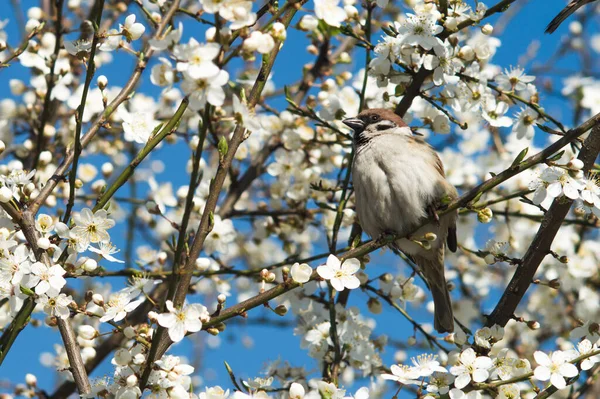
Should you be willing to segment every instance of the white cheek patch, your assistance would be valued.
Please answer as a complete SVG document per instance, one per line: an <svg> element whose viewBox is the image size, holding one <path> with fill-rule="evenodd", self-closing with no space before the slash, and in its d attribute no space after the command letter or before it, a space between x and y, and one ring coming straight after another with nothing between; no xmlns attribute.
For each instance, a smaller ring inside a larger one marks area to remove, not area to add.
<svg viewBox="0 0 600 399"><path fill-rule="evenodd" d="M383 120L375 125L375 129L378 131L382 131L392 129L396 127L397 126L394 122L385 120Z"/></svg>

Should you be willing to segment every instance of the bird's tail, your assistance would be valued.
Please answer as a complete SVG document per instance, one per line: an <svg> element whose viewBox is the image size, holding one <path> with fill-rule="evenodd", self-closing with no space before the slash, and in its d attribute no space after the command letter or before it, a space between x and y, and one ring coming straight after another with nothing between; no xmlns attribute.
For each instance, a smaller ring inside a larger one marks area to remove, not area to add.
<svg viewBox="0 0 600 399"><path fill-rule="evenodd" d="M545 32L550 34L554 32L565 20L579 8L585 4L589 3L591 1L579 0L573 0L549 23L545 31Z"/></svg>
<svg viewBox="0 0 600 399"><path fill-rule="evenodd" d="M418 256L413 256L416 264L420 267L430 289L433 297L434 305L434 327L439 333L454 332L454 319L451 300L444 274L444 247L437 249L438 255L433 258Z"/></svg>

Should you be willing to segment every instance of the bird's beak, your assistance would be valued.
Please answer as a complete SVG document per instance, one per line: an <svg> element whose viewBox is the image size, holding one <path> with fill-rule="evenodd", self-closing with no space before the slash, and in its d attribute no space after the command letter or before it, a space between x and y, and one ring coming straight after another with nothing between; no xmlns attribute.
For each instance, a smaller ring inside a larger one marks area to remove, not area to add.
<svg viewBox="0 0 600 399"><path fill-rule="evenodd" d="M360 119L356 118L349 118L342 121L342 122L349 127L354 130L355 133L360 133L364 130L366 126L364 122Z"/></svg>

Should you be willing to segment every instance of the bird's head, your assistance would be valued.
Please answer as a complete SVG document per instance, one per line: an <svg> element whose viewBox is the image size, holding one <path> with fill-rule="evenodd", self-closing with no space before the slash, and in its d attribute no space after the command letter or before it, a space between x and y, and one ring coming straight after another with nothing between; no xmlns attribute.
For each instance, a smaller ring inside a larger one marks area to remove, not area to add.
<svg viewBox="0 0 600 399"><path fill-rule="evenodd" d="M402 119L391 110L378 108L363 111L355 117L343 120L343 123L354 130L354 140L357 146L365 144L375 137L386 134L396 134L408 136L413 136L412 131Z"/></svg>

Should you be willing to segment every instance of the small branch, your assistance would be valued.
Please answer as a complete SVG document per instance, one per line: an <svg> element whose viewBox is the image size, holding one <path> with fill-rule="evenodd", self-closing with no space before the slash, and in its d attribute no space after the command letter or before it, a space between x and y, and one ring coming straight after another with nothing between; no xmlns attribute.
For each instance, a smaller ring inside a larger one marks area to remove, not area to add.
<svg viewBox="0 0 600 399"><path fill-rule="evenodd" d="M58 327L69 359L70 369L78 389L80 395L90 394L91 390L91 387L85 366L82 359L79 345L77 343L76 337L72 327L68 319L64 320L61 318L57 318Z"/></svg>
<svg viewBox="0 0 600 399"><path fill-rule="evenodd" d="M82 151L81 140L81 134L83 122L83 117L88 93L91 82L95 72L95 55L100 36L98 31L101 21L102 13L104 6L104 0L98 0L95 4L92 19L95 28L87 69L85 81L82 94L81 101L77 109L75 140L73 152L73 161L69 176L69 197L65 213L63 217L63 223L68 223L75 200L75 188L79 157ZM38 142L41 148L41 141Z"/></svg>
<svg viewBox="0 0 600 399"><path fill-rule="evenodd" d="M32 31L21 44L9 57L2 61L0 61L0 70L9 66L10 66L10 62L18 58L28 47L29 41L39 33L43 31L44 23L43 23Z"/></svg>
<svg viewBox="0 0 600 399"><path fill-rule="evenodd" d="M183 255L185 248L188 226L191 214L194 204L194 199L195 193L200 181L199 177L200 169L200 164L205 141L210 123L210 118L211 106L207 103L202 120L202 125L199 129L199 138L197 146L193 154L192 172L190 175L190 182L188 186L188 190L185 203L183 216L179 228L177 245L175 251L173 259L173 274L172 274L167 297L172 300L176 288L180 263L182 263Z"/></svg>
<svg viewBox="0 0 600 399"><path fill-rule="evenodd" d="M414 75L411 83L406 90L402 99L395 108L395 113L402 117L404 116L412 104L412 102L416 96L418 96L421 91L421 87L424 82L433 72L421 67L421 69ZM518 0L503 0L498 3L487 10L482 20L496 13L504 11L508 6ZM476 21L468 19L458 25L456 31L452 31L444 30L438 37L443 41L451 35L480 21Z"/></svg>
<svg viewBox="0 0 600 399"><path fill-rule="evenodd" d="M98 116L86 134L81 139L81 147L84 148L95 136L100 129L109 119L112 114L117 110L118 106L124 102L134 90L146 67L147 61L155 52L148 43L140 56L135 69L131 77L113 101L109 103L104 112ZM56 170L54 174L46 183L40 191L39 195L35 199L30 205L27 212L35 215L41 206L52 193L58 184L65 179L66 173L73 162L75 157L74 149L66 153L62 162ZM163 32L169 24L179 5L180 0L174 0L171 6L163 18L159 26L154 35L154 38L160 38Z"/></svg>
<svg viewBox="0 0 600 399"><path fill-rule="evenodd" d="M426 338L430 345L435 345L441 350L448 354L449 350L440 344L435 336L430 334L424 330L422 326L418 323L403 309L387 295L379 289L378 289L368 284L362 287L363 288L376 294L391 306L399 312L412 324L415 329L420 331Z"/></svg>
<svg viewBox="0 0 600 399"><path fill-rule="evenodd" d="M151 151L169 135L175 131L189 103L187 97L183 99L178 108L167 124L162 127L148 142L119 176L105 191L98 200L93 210L96 211L103 208L117 191L121 187L127 182L141 162L149 155Z"/></svg>
<svg viewBox="0 0 600 399"><path fill-rule="evenodd" d="M202 249L206 238L212 229L214 214L221 191L237 149L244 139L245 130L241 125L237 125L231 139L228 144L228 150L221 160L215 176L210 186L210 190L194 240L191 246L189 256L182 270L173 299L174 307L181 307L186 298L196 260ZM262 66L248 98L248 106L251 110L260 100L262 92L280 49L280 43L276 42L272 52L263 56ZM140 387L145 388L154 361L162 356L171 344L169 337L165 333L166 329L159 326L154 336L144 371L140 380ZM303 4L306 0L296 2L288 2L284 7L286 11L281 18L283 24L288 27L298 8L287 6L291 4Z"/></svg>
<svg viewBox="0 0 600 399"><path fill-rule="evenodd" d="M40 154L42 152L44 137L44 128L51 113L52 92L56 83L55 76L56 62L57 62L61 46L62 28L62 12L64 0L57 0L56 5L57 13L54 25L55 35L55 42L54 51L50 68L50 73L47 79L47 89L44 98L42 112L39 121L36 142L36 147L34 156L31 162L31 169L35 169L38 163Z"/></svg>

